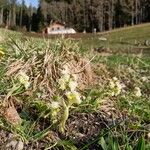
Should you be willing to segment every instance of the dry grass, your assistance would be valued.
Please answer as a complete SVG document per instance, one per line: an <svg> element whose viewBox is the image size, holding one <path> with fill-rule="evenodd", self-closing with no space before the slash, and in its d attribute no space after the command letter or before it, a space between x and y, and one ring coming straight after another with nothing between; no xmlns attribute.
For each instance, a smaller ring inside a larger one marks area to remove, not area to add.
<svg viewBox="0 0 150 150"><path fill-rule="evenodd" d="M93 145L100 149L100 143L98 142L103 135L106 140L111 134L113 138L122 139L120 146L121 148L128 144L127 140L131 140L129 136L132 134L140 132L140 135L134 136L131 145L134 146L139 136L148 132L146 131L138 131L144 128L143 123L147 123L145 120L149 121L149 100L149 84L150 78L148 77L149 73L149 59L142 55L139 57L123 55L114 55L112 51L108 51L108 56L105 51L101 54L94 51L89 52L85 57L81 53L81 49L77 43L70 39L65 39L63 38L50 40L29 38L15 35L11 32L11 38L9 38L3 43L1 43L5 53L1 60L0 69L0 93L0 128L9 132L4 133L6 135L11 132L15 139L20 139L26 144L25 148L29 149L31 145L36 149L50 148L63 149L70 147L76 149L75 145L79 148L87 149L86 147L93 149ZM65 107L64 108L61 102L61 109L55 119L59 119L55 124L52 120L52 102L65 101L67 106L67 96L65 95L67 90L60 89L59 80L62 76L62 71L66 65L70 72L70 76L77 75L78 77L78 86L75 90L81 94L82 103L79 105L71 105L66 124L66 128L64 133L60 133L58 126ZM116 85L110 86L110 81L117 85L117 88L122 87L118 95L111 94L116 91ZM136 86L140 91L141 97L136 97L134 89ZM19 78L22 73L25 77L25 81L20 84ZM66 139L72 140L75 144L70 144ZM1 140L7 143L6 138ZM30 83L25 86L25 82ZM0 134L3 138L3 132ZM110 127L114 126L114 130ZM113 80L115 76L115 83ZM123 83L125 86L121 87ZM105 132L106 129L110 131ZM96 140L92 141L94 137ZM129 132L135 130L131 133Z"/></svg>

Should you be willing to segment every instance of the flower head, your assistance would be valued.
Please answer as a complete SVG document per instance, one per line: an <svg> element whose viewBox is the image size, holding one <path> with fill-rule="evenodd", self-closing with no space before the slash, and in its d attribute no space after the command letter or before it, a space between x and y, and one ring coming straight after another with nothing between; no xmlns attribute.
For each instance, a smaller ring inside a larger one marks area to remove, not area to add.
<svg viewBox="0 0 150 150"><path fill-rule="evenodd" d="M78 75L74 74L72 76L75 81L79 80L78 79Z"/></svg>
<svg viewBox="0 0 150 150"><path fill-rule="evenodd" d="M142 96L141 89L139 87L135 87L134 93L136 97L141 97Z"/></svg>
<svg viewBox="0 0 150 150"><path fill-rule="evenodd" d="M76 89L78 84L77 83L76 81L70 80L68 85L70 89L72 92L76 90L74 89Z"/></svg>
<svg viewBox="0 0 150 150"><path fill-rule="evenodd" d="M68 66L66 64L65 66L64 64L63 69L61 72L63 75L70 74L70 71Z"/></svg>
<svg viewBox="0 0 150 150"><path fill-rule="evenodd" d="M58 118L57 117L60 110L60 103L56 101L52 101L50 105L51 109L51 119L53 123L55 123L59 120L57 120Z"/></svg>
<svg viewBox="0 0 150 150"><path fill-rule="evenodd" d="M60 85L60 89L63 90L65 90L69 81L70 81L70 73L69 69L67 65L64 65L63 68L63 70L61 70L61 77L58 81L59 85Z"/></svg>
<svg viewBox="0 0 150 150"><path fill-rule="evenodd" d="M120 94L122 90L125 85L123 87L123 84L121 84L117 77L112 77L114 78L109 81L109 86L111 90L111 96L116 96Z"/></svg>
<svg viewBox="0 0 150 150"><path fill-rule="evenodd" d="M61 77L58 81L58 82L60 86L59 88L62 90L65 90L66 88L66 83Z"/></svg>
<svg viewBox="0 0 150 150"><path fill-rule="evenodd" d="M52 102L51 103L51 107L54 109L58 109L60 106L59 102L54 101Z"/></svg>
<svg viewBox="0 0 150 150"><path fill-rule="evenodd" d="M113 81L118 81L118 78L117 77L113 77Z"/></svg>
<svg viewBox="0 0 150 150"><path fill-rule="evenodd" d="M66 97L67 97L70 104L80 104L81 102L80 96L78 92L74 91L72 92L66 92Z"/></svg>
<svg viewBox="0 0 150 150"><path fill-rule="evenodd" d="M127 68L127 69L129 73L134 73L136 71L130 67Z"/></svg>
<svg viewBox="0 0 150 150"><path fill-rule="evenodd" d="M62 77L62 78L64 81L65 82L69 82L70 78L70 74L64 74Z"/></svg>
<svg viewBox="0 0 150 150"><path fill-rule="evenodd" d="M109 83L110 88L114 88L115 86L115 84L111 79Z"/></svg>
<svg viewBox="0 0 150 150"><path fill-rule="evenodd" d="M18 76L18 79L21 84L24 85L25 88L28 89L30 85L29 79L29 75L28 77L24 72L20 72Z"/></svg>
<svg viewBox="0 0 150 150"><path fill-rule="evenodd" d="M144 76L145 77L141 77L141 80L144 82L148 81L148 78Z"/></svg>

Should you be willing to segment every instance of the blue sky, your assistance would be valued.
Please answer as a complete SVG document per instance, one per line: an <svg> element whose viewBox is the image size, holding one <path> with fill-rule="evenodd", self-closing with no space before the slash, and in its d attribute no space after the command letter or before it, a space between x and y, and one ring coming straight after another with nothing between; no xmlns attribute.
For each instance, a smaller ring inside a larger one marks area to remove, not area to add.
<svg viewBox="0 0 150 150"><path fill-rule="evenodd" d="M33 6L37 7L38 5L38 0L25 0L26 5L29 6L31 3L32 5ZM21 3L22 1L23 0L19 0L17 1Z"/></svg>

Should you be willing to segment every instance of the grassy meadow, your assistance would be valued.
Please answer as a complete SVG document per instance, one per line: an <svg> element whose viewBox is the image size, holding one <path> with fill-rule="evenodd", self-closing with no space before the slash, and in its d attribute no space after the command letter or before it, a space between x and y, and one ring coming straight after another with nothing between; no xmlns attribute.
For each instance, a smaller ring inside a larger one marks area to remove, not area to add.
<svg viewBox="0 0 150 150"><path fill-rule="evenodd" d="M107 32L94 34L81 34L58 37L51 36L44 38L30 34L25 34L3 29L0 29L0 122L0 149L31 150L97 150L150 150L150 23L136 26L123 28Z"/></svg>

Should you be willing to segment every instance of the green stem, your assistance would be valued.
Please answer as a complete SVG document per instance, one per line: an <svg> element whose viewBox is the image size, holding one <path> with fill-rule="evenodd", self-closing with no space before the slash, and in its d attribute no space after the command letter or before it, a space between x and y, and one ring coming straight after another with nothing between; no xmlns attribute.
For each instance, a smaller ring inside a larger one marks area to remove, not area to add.
<svg viewBox="0 0 150 150"><path fill-rule="evenodd" d="M66 104L63 100L63 105L64 111L59 125L59 131L62 133L64 133L65 127L66 122L69 116L69 111L70 105L66 105Z"/></svg>
<svg viewBox="0 0 150 150"><path fill-rule="evenodd" d="M17 90L20 88L20 85L14 84L12 88L10 90L7 95L7 99Z"/></svg>

